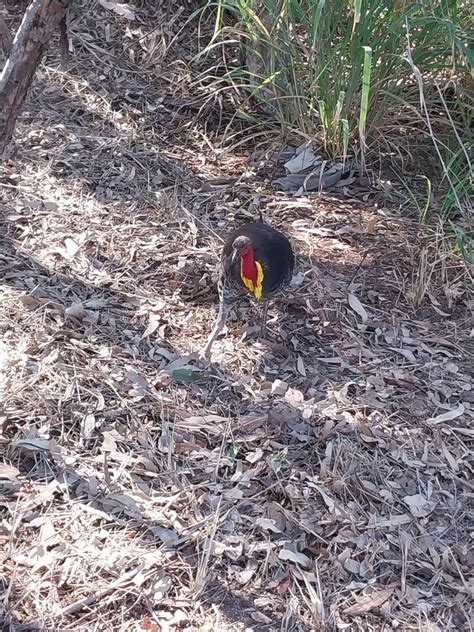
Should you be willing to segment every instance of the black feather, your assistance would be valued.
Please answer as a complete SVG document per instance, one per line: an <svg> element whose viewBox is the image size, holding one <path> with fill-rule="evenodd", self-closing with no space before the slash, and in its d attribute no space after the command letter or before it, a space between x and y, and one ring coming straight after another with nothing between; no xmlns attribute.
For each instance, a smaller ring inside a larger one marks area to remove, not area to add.
<svg viewBox="0 0 474 632"><path fill-rule="evenodd" d="M238 236L243 235L251 238L255 260L260 262L264 271L263 290L263 296L268 297L280 288L289 283L292 277L295 261L293 249L287 237L268 224L259 222L252 222L239 227L230 234L224 246L222 261L223 266L231 277L232 282L236 283L243 288L245 288L240 275L240 258L231 265L229 261L233 252L232 244Z"/></svg>
<svg viewBox="0 0 474 632"><path fill-rule="evenodd" d="M225 324L231 305L248 291L241 277L241 261L239 253L233 246L235 239L240 236L246 236L251 240L253 249L254 259L260 263L264 273L262 290L263 308L261 335L265 335L268 305L267 299L275 292L290 282L295 264L295 256L290 242L287 237L263 221L261 212L259 221L246 224L233 231L229 236L223 249L218 285L220 301L219 312L213 329L202 352L206 357L210 352L214 341Z"/></svg>

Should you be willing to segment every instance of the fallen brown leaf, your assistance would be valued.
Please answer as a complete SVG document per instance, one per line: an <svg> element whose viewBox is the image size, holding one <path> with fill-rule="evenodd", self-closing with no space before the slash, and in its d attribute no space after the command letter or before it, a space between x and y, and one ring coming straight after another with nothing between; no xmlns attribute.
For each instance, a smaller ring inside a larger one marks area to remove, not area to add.
<svg viewBox="0 0 474 632"><path fill-rule="evenodd" d="M344 609L343 613L349 616L358 616L369 612L383 605L390 597L394 593L394 588L390 588L375 592L370 595L367 595L360 597L357 603Z"/></svg>

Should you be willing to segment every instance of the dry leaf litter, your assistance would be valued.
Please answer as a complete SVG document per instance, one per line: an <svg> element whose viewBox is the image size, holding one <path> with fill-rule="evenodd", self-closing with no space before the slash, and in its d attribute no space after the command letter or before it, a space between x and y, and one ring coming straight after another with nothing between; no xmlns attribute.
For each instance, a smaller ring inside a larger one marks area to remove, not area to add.
<svg viewBox="0 0 474 632"><path fill-rule="evenodd" d="M204 59L192 62L198 35L185 21L191 9L128 9L120 16L102 1L72 18L70 68L61 73L53 46L39 72L18 128L15 155L0 172L0 383L1 615L8 630L431 630L468 630L473 586L470 512L473 490L470 446L473 438L472 319L469 272L441 246L434 250L415 221L398 217L388 198L351 180L332 193L288 195L273 189L262 157L273 152L275 136L239 144L227 141L233 129L238 140L247 132L233 120L226 103L197 81ZM289 233L298 251L298 271L289 290L273 307L269 341L257 340L259 307L243 300L214 349L211 365L197 359L215 314L217 253L230 228L254 216L258 208L273 225Z"/></svg>

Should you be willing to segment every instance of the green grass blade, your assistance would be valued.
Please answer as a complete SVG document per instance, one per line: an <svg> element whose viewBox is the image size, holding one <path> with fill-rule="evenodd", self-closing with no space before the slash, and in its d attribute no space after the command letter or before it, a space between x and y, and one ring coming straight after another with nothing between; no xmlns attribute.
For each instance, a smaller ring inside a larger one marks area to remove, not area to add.
<svg viewBox="0 0 474 632"><path fill-rule="evenodd" d="M364 57L362 83L362 88L359 121L359 134L361 154L362 161L363 163L364 152L367 147L365 138L367 118L368 117L369 101L370 87L372 64L372 48L368 46L364 46Z"/></svg>

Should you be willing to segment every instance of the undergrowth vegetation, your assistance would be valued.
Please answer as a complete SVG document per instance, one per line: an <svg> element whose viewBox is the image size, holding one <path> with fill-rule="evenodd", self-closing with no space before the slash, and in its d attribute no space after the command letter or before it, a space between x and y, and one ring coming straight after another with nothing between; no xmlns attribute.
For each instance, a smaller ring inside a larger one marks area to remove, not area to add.
<svg viewBox="0 0 474 632"><path fill-rule="evenodd" d="M327 155L333 158L355 157L359 163L389 158L399 171L428 179L430 191L441 185L443 198L430 196L423 215L436 199L435 208L446 217L454 217L466 209L466 194L471 185L472 166L470 161L472 109L472 91L473 49L469 36L470 14L468 3L456 0L437 2L426 0L416 3L399 0L336 0L330 3L323 0L220 0L209 4L198 13L201 19L212 13L215 25L214 35L201 54L222 47L222 60L208 74L207 79L213 87L231 86L240 97L239 106L245 115L249 104L259 102L263 111L290 132L320 141Z"/></svg>

